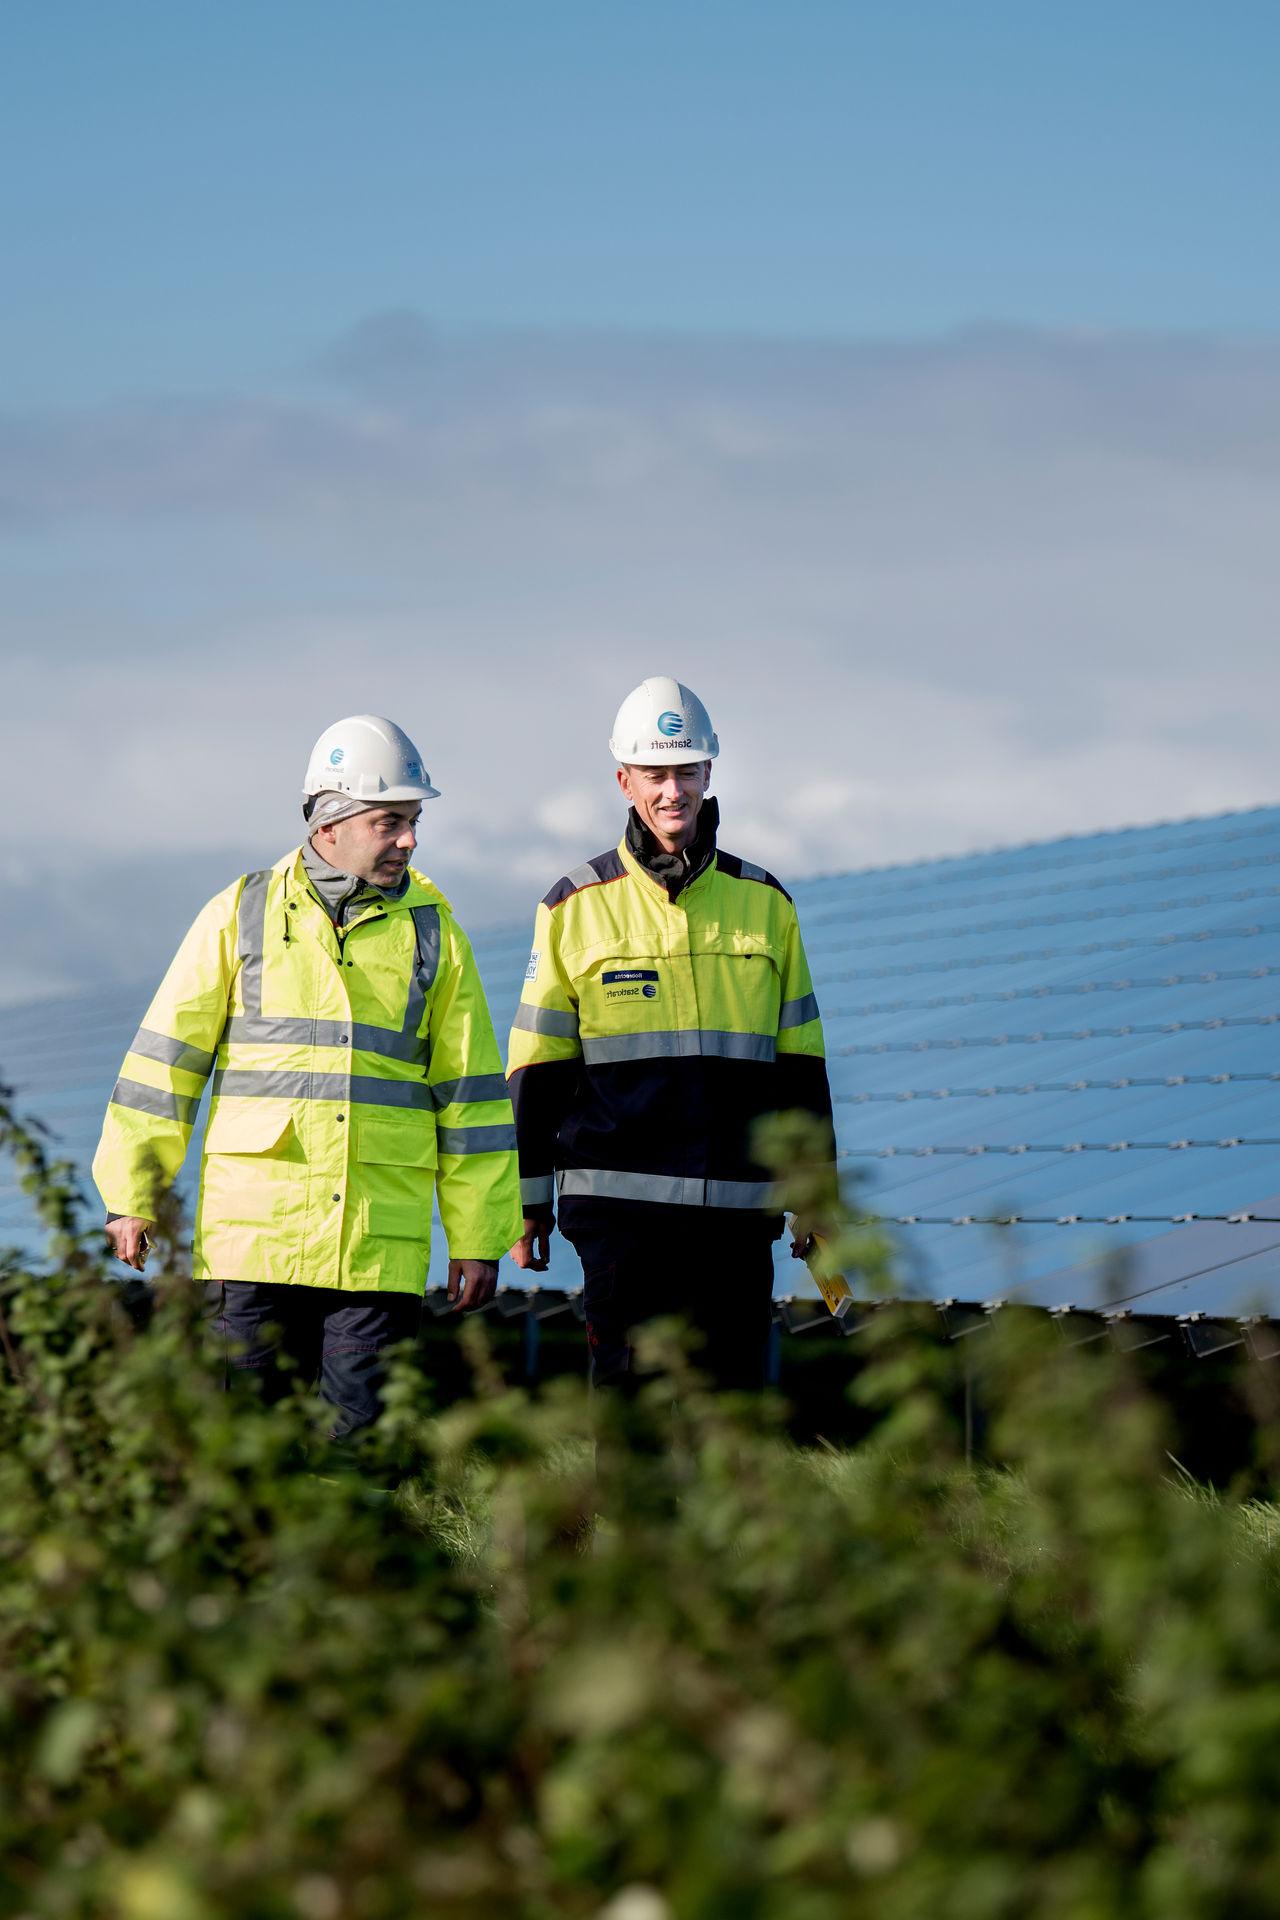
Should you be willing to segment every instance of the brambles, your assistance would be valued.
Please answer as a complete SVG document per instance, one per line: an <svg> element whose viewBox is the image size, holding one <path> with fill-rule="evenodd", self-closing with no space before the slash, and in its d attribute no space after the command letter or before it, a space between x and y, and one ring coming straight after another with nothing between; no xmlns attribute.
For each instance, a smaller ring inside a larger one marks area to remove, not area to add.
<svg viewBox="0 0 1280 1920"><path fill-rule="evenodd" d="M625 1410L564 1381L530 1399L476 1352L477 1392L463 1404L437 1407L410 1356L396 1370L382 1442L417 1468L389 1501L327 1457L306 1395L269 1410L228 1400L203 1355L195 1295L173 1255L146 1328L122 1309L69 1204L49 1198L60 1262L49 1275L10 1260L1 1281L7 1338L0 1394L0 1912L40 1920L404 1920L487 1920L507 1912L539 1920L937 1920L1133 1920L1270 1913L1278 1861L1273 1809L1280 1780L1280 1538L1270 1506L1241 1506L1188 1484L1168 1460L1161 1413L1114 1354L1064 1354L1043 1325L1005 1315L988 1340L991 1465L966 1465L949 1350L920 1336L908 1307L869 1326L857 1391L876 1423L856 1450L796 1449L772 1413L707 1396L661 1329L647 1337L662 1369Z"/></svg>

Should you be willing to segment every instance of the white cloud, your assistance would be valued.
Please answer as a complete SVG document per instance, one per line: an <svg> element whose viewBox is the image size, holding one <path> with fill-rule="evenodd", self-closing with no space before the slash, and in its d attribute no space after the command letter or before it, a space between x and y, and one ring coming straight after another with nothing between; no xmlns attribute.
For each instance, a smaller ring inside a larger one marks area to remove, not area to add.
<svg viewBox="0 0 1280 1920"><path fill-rule="evenodd" d="M423 860L471 918L525 917L556 875L614 839L619 815L605 739L619 697L647 671L677 671L708 699L725 747L716 771L727 845L793 875L1261 801L1275 796L1272 716L1280 689L1273 616L1280 586L1280 345L985 335L908 348L575 338L449 340L406 315L356 330L312 384L284 394L0 420L0 519L5 538L8 868L26 904L0 970L0 994L55 965L61 977L150 966L167 921L136 910L151 873L187 908L174 873L231 874L297 836L297 784L311 737L343 710L391 711L416 735L445 798L427 811ZM89 868L103 891L70 888L54 913L40 876ZM125 888L134 911L100 913Z"/></svg>
<svg viewBox="0 0 1280 1920"><path fill-rule="evenodd" d="M573 848L580 848L591 835L608 834L618 807L601 782L596 788L579 785L556 790L544 798L537 799L533 812L533 821L546 835Z"/></svg>

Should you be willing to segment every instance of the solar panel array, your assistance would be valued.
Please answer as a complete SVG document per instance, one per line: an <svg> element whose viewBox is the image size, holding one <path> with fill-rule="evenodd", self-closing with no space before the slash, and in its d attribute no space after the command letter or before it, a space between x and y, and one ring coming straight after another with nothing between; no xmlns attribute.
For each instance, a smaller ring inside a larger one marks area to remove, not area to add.
<svg viewBox="0 0 1280 1920"><path fill-rule="evenodd" d="M894 1224L905 1284L936 1296L1094 1305L1131 1303L1144 1311L1280 1313L1280 807L806 881L794 888L825 1022L843 1166L864 1202ZM0 1011L0 1072L86 1170L111 1082L150 993L149 985ZM517 1002L529 938L523 925L478 936L475 943L500 1034ZM0 1242L30 1239L28 1209L7 1167L0 1171ZM562 1248L547 1281L572 1286L575 1267ZM801 1268L779 1256L778 1288L791 1291Z"/></svg>
<svg viewBox="0 0 1280 1920"><path fill-rule="evenodd" d="M970 1298L1015 1297L1045 1305L1127 1303L1167 1312L1275 1309L1280 1302L1280 809L1271 808L815 882L802 890L806 935L816 956L845 1163L864 1174L870 1204L895 1220L909 1266L929 1292Z"/></svg>

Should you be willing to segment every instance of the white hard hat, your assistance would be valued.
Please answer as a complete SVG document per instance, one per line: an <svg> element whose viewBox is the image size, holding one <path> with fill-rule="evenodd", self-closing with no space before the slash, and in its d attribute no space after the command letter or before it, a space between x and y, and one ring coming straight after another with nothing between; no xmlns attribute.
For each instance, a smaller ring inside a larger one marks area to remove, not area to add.
<svg viewBox="0 0 1280 1920"><path fill-rule="evenodd" d="M719 744L704 705L689 688L668 675L647 678L626 697L617 713L609 746L613 757L622 764L643 765L674 761L685 762L710 760L718 756Z"/></svg>
<svg viewBox="0 0 1280 1920"><path fill-rule="evenodd" d="M368 803L418 801L439 797L423 765L417 749L402 729L387 719L367 714L347 717L327 728L316 742L309 759L303 790L304 799L321 792L338 792Z"/></svg>

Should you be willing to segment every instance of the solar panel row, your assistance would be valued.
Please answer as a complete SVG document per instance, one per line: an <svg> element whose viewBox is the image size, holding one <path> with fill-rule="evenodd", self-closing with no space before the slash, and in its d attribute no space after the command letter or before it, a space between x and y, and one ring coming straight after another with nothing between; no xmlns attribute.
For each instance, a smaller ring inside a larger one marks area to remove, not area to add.
<svg viewBox="0 0 1280 1920"><path fill-rule="evenodd" d="M1134 1298L1155 1311L1280 1312L1280 1227L1227 1216L1280 1214L1280 957L1280 888L1267 875L1280 861L1280 807L802 882L795 889L825 1019L842 1154L862 1200L898 1225L904 1277L937 1297L1015 1296L1048 1305ZM0 1011L0 1071L85 1169L106 1096L150 989L141 987ZM526 928L499 928L474 940L500 1032L513 1012L527 951ZM0 1241L29 1239L27 1206L8 1169L0 1170ZM560 1251L548 1284L573 1285L574 1265ZM798 1268L780 1258L779 1285L790 1291ZM1012 1214L1047 1224L982 1225Z"/></svg>

